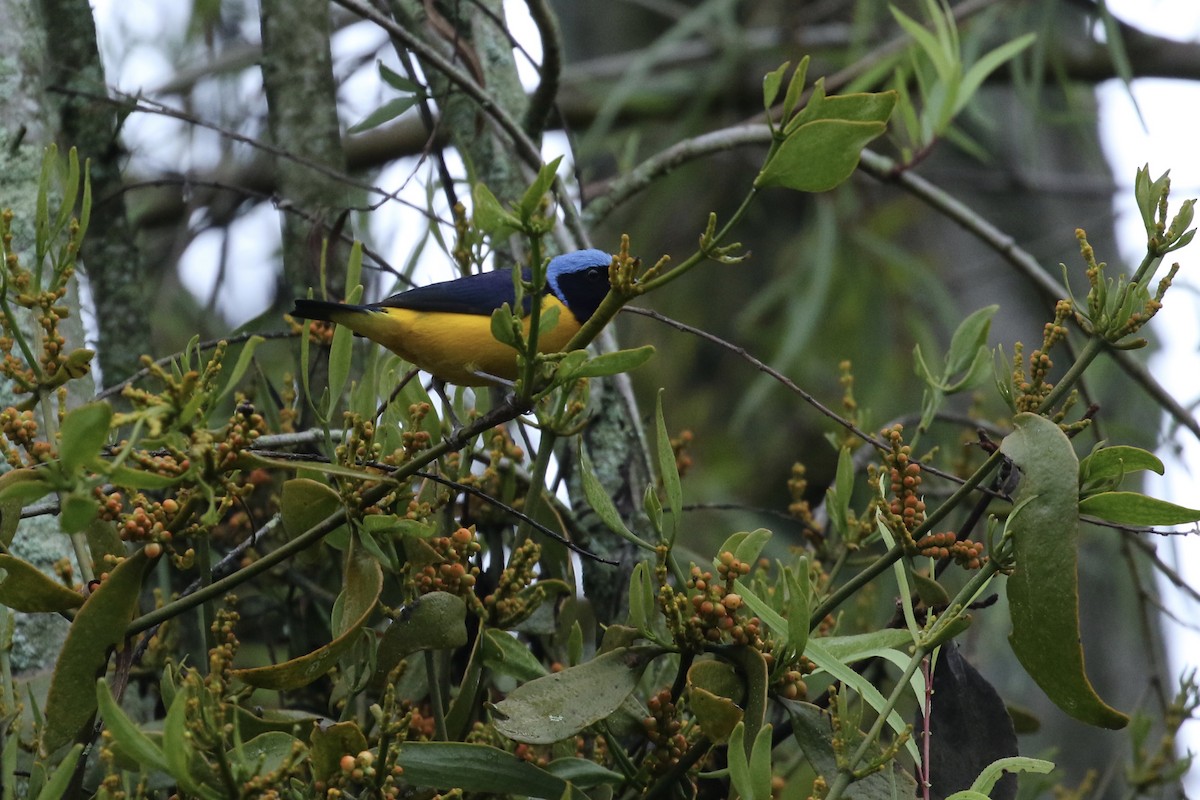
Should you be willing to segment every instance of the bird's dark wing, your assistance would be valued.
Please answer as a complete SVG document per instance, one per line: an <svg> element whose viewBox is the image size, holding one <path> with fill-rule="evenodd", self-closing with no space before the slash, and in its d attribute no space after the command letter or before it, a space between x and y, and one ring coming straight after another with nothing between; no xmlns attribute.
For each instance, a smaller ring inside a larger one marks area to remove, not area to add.
<svg viewBox="0 0 1200 800"><path fill-rule="evenodd" d="M511 270L496 270L445 282L435 283L415 288L392 296L378 303L378 307L400 308L421 311L469 314L489 316L506 302L511 306L515 302Z"/></svg>

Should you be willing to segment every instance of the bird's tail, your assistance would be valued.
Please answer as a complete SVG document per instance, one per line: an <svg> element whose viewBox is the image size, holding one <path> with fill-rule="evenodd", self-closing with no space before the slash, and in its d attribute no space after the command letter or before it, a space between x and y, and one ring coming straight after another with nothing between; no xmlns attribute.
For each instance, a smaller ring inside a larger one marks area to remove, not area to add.
<svg viewBox="0 0 1200 800"><path fill-rule="evenodd" d="M309 299L295 299L291 316L301 319L315 320L333 322L343 322L346 318L370 311L366 306L348 304L329 301Z"/></svg>

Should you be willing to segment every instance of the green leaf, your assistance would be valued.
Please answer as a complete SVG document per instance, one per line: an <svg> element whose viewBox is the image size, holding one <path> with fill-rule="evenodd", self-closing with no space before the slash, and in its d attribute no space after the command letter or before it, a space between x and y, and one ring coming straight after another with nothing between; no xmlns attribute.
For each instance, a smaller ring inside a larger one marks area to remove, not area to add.
<svg viewBox="0 0 1200 800"><path fill-rule="evenodd" d="M678 532L681 518L683 498L682 487L675 455L666 426L662 404L663 389L656 396L656 451L660 478L666 493L672 522L672 529L667 541L673 543Z"/></svg>
<svg viewBox="0 0 1200 800"><path fill-rule="evenodd" d="M483 630L482 655L484 666L496 673L511 676L520 681L528 681L545 676L548 672L544 665L529 650L527 645L505 631L492 628Z"/></svg>
<svg viewBox="0 0 1200 800"><path fill-rule="evenodd" d="M785 124L797 105L804 88L808 69L810 62L810 56L805 55L798 64L789 82L782 108L782 118Z"/></svg>
<svg viewBox="0 0 1200 800"><path fill-rule="evenodd" d="M816 706L798 701L779 700L791 717L793 736L815 771L831 783L836 776L839 768L839 758L832 745L833 731L829 714ZM851 784L844 795L850 800L898 800L920 796L916 782L911 775L899 767L897 759L892 759L888 768L871 774Z"/></svg>
<svg viewBox="0 0 1200 800"><path fill-rule="evenodd" d="M70 627L56 663L45 705L45 726L42 732L42 744L45 752L53 752L73 739L94 715L97 705L94 680L104 670L111 649L119 646L125 641L125 629L136 611L143 577L153 560L147 557L144 550L139 550L112 569L108 577L99 584L79 610Z"/></svg>
<svg viewBox="0 0 1200 800"><path fill-rule="evenodd" d="M607 769L591 760L575 757L563 757L550 762L545 768L547 772L569 782L574 786L587 789L596 786L621 783L626 779L619 773Z"/></svg>
<svg viewBox="0 0 1200 800"><path fill-rule="evenodd" d="M655 607L653 589L649 572L649 566L647 562L638 562L634 567L630 579L628 591L628 621L631 626L641 631L649 631L651 627L651 616Z"/></svg>
<svg viewBox="0 0 1200 800"><path fill-rule="evenodd" d="M101 678L96 681L96 692L99 712L106 728L112 735L115 742L125 754L133 759L146 771L156 770L169 773L169 765L163 750L143 732L141 728L126 715L113 696L105 680Z"/></svg>
<svg viewBox="0 0 1200 800"><path fill-rule="evenodd" d="M339 657L352 646L377 604L382 588L383 578L381 566L362 546L357 536L352 536L350 546L347 551L343 587L336 606L342 611L334 621L333 627L335 638L329 643L311 652L283 663L248 669L231 670L233 676L254 687L281 690L297 689L316 681L334 667Z"/></svg>
<svg viewBox="0 0 1200 800"><path fill-rule="evenodd" d="M518 218L503 207L488 187L482 183L477 183L473 188L472 194L473 202L472 218L475 225L482 231L495 239L502 238L521 229L521 222Z"/></svg>
<svg viewBox="0 0 1200 800"><path fill-rule="evenodd" d="M582 664L523 684L492 708L493 725L502 735L520 742L535 744L549 744L574 735L588 726L607 717L617 710L633 691L648 663L663 652L659 647L627 647L611 651Z"/></svg>
<svg viewBox="0 0 1200 800"><path fill-rule="evenodd" d="M390 87L400 92L408 94L415 94L423 96L425 91L423 86L397 73L381 61L376 61L381 79Z"/></svg>
<svg viewBox="0 0 1200 800"><path fill-rule="evenodd" d="M655 355L655 348L650 345L640 347L604 353L589 359L573 369L569 374L570 380L586 378L604 377L631 371L641 366L650 360Z"/></svg>
<svg viewBox="0 0 1200 800"><path fill-rule="evenodd" d="M730 735L727 750L727 762L731 786L735 791L736 795L743 800L767 800L767 798L757 798L745 749L745 724L739 722Z"/></svg>
<svg viewBox="0 0 1200 800"><path fill-rule="evenodd" d="M397 118L418 103L420 98L412 95L390 98L359 122L349 127L346 132L353 134L361 133L380 126Z"/></svg>
<svg viewBox="0 0 1200 800"><path fill-rule="evenodd" d="M76 744L72 748L58 765L37 796L37 800L58 800L65 796L79 758L83 750L83 744Z"/></svg>
<svg viewBox="0 0 1200 800"><path fill-rule="evenodd" d="M195 748L188 727L188 708L197 692L193 686L185 685L175 696L169 707L163 729L163 751L169 767L169 772L182 789L191 794L197 795L206 800L220 800L224 796L209 784L217 780L215 773ZM201 776L197 775L202 769L207 773Z"/></svg>
<svg viewBox="0 0 1200 800"><path fill-rule="evenodd" d="M1037 37L1035 33L1028 33L995 48L976 61L966 72L957 90L955 112L962 109L972 98L985 79L995 70L1033 44Z"/></svg>
<svg viewBox="0 0 1200 800"><path fill-rule="evenodd" d="M1080 461L1080 488L1105 482L1115 488L1124 476L1134 471L1149 470L1161 475L1166 471L1163 463L1152 453L1137 447L1119 445L1096 449Z"/></svg>
<svg viewBox="0 0 1200 800"><path fill-rule="evenodd" d="M506 302L502 307L494 311L490 319L490 333L497 342L516 348L521 344L514 329L512 310Z"/></svg>
<svg viewBox="0 0 1200 800"><path fill-rule="evenodd" d="M519 202L517 208L520 218L524 221L528 221L538 211L542 198L554 183L558 167L562 160L563 156L559 156L541 167L535 180L528 188Z"/></svg>
<svg viewBox="0 0 1200 800"><path fill-rule="evenodd" d="M345 721L323 726L314 724L311 734L311 756L315 780L325 781L340 772L340 760L345 754L356 755L368 748L368 742L359 725L352 721Z"/></svg>
<svg viewBox="0 0 1200 800"><path fill-rule="evenodd" d="M1000 305L991 305L977 310L964 319L954 332L946 358L946 369L944 375L946 380L972 366L977 359L982 348L985 352L992 318L999 309Z"/></svg>
<svg viewBox="0 0 1200 800"><path fill-rule="evenodd" d="M1111 491L1093 495L1080 501L1079 512L1121 525L1146 526L1187 524L1200 521L1200 510L1185 507L1134 492Z"/></svg>
<svg viewBox="0 0 1200 800"><path fill-rule="evenodd" d="M788 591L787 604L787 618L788 630L786 646L797 655L804 653L809 633L808 621L810 612L807 557L802 557L794 572L789 566L783 569L784 581ZM803 576L803 581L797 578L797 572Z"/></svg>
<svg viewBox="0 0 1200 800"><path fill-rule="evenodd" d="M1013 500L1017 503L1007 522L1006 532L1013 537L1015 567L1008 579L1007 590L1013 627L1009 642L1023 667L1056 705L1080 721L1108 728L1124 728L1129 718L1101 701L1085 675L1078 616L1077 551L1079 505L1077 491L1078 463L1070 442L1056 423L1034 414L1020 413L1014 418L1015 430L1001 442L1001 450L1023 473Z"/></svg>
<svg viewBox="0 0 1200 800"><path fill-rule="evenodd" d="M3 572L0 582L0 604L17 611L28 613L54 613L81 606L85 600L81 595L47 576L33 565L9 554L0 554L0 568Z"/></svg>
<svg viewBox="0 0 1200 800"><path fill-rule="evenodd" d="M825 646L833 642L831 637L819 639L810 638L805 653L817 667L848 686L856 692L874 709L880 710L887 704L887 700L877 688L847 664L859 659L858 652L853 653L849 656L837 654L837 648L830 650ZM898 735L905 731L907 724L894 709L887 717L887 723ZM907 750L917 763L920 759L914 740L910 737L905 744ZM911 644L911 635L905 630L878 631L877 633L902 634L905 644ZM856 639L859 637L837 637L844 639ZM868 657L871 653L861 654L863 658Z"/></svg>
<svg viewBox="0 0 1200 800"><path fill-rule="evenodd" d="M803 192L822 192L832 189L850 177L858 164L862 148L887 130L884 122L865 122L825 119L808 123L799 128L786 139L755 180L755 187L780 186Z"/></svg>
<svg viewBox="0 0 1200 800"><path fill-rule="evenodd" d="M241 350L237 361L225 384L224 388L218 396L217 401L221 400L233 392L252 362L254 353L260 344L266 341L264 337L255 335L249 338L244 344Z"/></svg>
<svg viewBox="0 0 1200 800"><path fill-rule="evenodd" d="M85 488L81 487L61 496L59 521L60 527L64 533L73 534L85 530L98 515L100 510L99 500Z"/></svg>
<svg viewBox="0 0 1200 800"><path fill-rule="evenodd" d="M100 468L113 484L125 488L139 490L162 490L176 485L184 480L184 476L168 476L119 465L115 467L105 465Z"/></svg>
<svg viewBox="0 0 1200 800"><path fill-rule="evenodd" d="M398 747L396 762L403 770L403 779L407 784L444 790L457 788L469 793L482 793L503 796L513 795L515 786L520 788L520 794L532 797L559 798L567 791L569 784L561 778L507 752L490 746L479 744L432 742L403 742Z"/></svg>
<svg viewBox="0 0 1200 800"><path fill-rule="evenodd" d="M232 749L227 753L226 758L234 765L240 766L240 772L262 776L268 775L279 770L285 763L301 763L307 756L307 748L301 747L298 754L296 750L297 738L288 733L277 731L269 731L260 734Z"/></svg>
<svg viewBox="0 0 1200 800"><path fill-rule="evenodd" d="M438 591L425 594L401 611L384 632L378 646L376 671L371 685L381 689L390 673L406 656L418 651L453 649L464 646L468 640L465 620L467 612L465 601L458 596L445 592Z"/></svg>
<svg viewBox="0 0 1200 800"><path fill-rule="evenodd" d="M765 724L758 732L754 740L748 764L753 788L753 797L765 800L772 798L771 784L773 775L771 761L772 739L772 724Z"/></svg>
<svg viewBox="0 0 1200 800"><path fill-rule="evenodd" d="M782 85L783 78L790 66L790 62L784 62L781 66L765 75L763 79L763 102L764 110L769 111L777 98Z"/></svg>
<svg viewBox="0 0 1200 800"><path fill-rule="evenodd" d="M1041 774L1048 774L1054 770L1055 764L1047 760L1025 757L1013 756L997 760L981 771L977 779L972 783L971 790L989 796L998 781L1007 773L1031 772Z"/></svg>
<svg viewBox="0 0 1200 800"><path fill-rule="evenodd" d="M112 407L106 402L98 401L81 406L68 413L62 422L59 455L63 472L68 475L97 459L103 446L109 440L110 424L113 413Z"/></svg>
<svg viewBox="0 0 1200 800"><path fill-rule="evenodd" d="M579 451L581 468L580 474L585 496L590 506L609 529L626 540L645 550L654 551L655 547L639 537L627 528L621 518L613 502L595 475L595 470L581 440Z"/></svg>
<svg viewBox="0 0 1200 800"><path fill-rule="evenodd" d="M688 703L706 737L718 744L726 742L737 725L743 722L744 713L738 705L744 701L746 689L742 679L731 664L713 659L695 661L687 673L688 691Z"/></svg>

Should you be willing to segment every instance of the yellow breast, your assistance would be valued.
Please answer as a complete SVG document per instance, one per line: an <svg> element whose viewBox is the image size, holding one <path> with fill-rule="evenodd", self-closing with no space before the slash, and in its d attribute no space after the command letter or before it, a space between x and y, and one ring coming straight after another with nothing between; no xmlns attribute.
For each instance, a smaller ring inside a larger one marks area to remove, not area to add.
<svg viewBox="0 0 1200 800"><path fill-rule="evenodd" d="M388 307L375 311L350 314L334 320L381 344L411 363L446 382L466 386L484 386L492 383L486 376L494 376L507 380L516 379L516 350L492 337L490 316L483 315L421 311ZM542 303L543 316L550 307L559 309L558 323L551 329L540 328L538 340L538 352L556 352L564 348L581 326L572 313L554 295L546 295ZM526 317L524 328L528 336L530 320Z"/></svg>

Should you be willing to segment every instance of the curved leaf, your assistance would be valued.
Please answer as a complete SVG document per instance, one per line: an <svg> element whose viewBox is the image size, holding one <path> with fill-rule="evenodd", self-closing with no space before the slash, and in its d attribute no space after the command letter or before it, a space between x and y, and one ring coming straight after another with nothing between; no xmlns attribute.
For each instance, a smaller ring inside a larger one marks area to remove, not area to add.
<svg viewBox="0 0 1200 800"><path fill-rule="evenodd" d="M381 689L392 670L409 654L423 650L451 649L464 646L469 638L466 628L466 604L460 597L446 592L430 592L405 608L397 619L392 622L384 632L377 650L377 666L372 685Z"/></svg>
<svg viewBox="0 0 1200 800"><path fill-rule="evenodd" d="M279 664L247 669L233 670L231 674L252 686L269 689L286 690L300 688L316 680L333 668L340 656L354 644L358 634L375 608L382 589L383 579L381 566L361 545L355 535L346 554L344 587L337 606L341 609L340 617L334 620L335 638L329 643L305 655Z"/></svg>
<svg viewBox="0 0 1200 800"><path fill-rule="evenodd" d="M49 577L31 564L10 554L0 554L0 569L4 573L0 580L0 603L15 610L28 613L49 612L58 612L81 606L85 600L81 595Z"/></svg>
<svg viewBox="0 0 1200 800"><path fill-rule="evenodd" d="M517 741L534 744L549 744L568 737L615 712L635 688L647 664L663 651L658 647L630 647L613 650L578 666L545 676L522 685L492 707L493 726L503 735Z"/></svg>
<svg viewBox="0 0 1200 800"><path fill-rule="evenodd" d="M1086 677L1079 630L1077 573L1078 501L1077 486L1078 462L1069 440L1055 422L1024 412L1015 416L1015 430L1001 442L1001 450L1023 473L1014 498L1017 504L1006 525L1014 542L1015 567L1006 584L1013 627L1009 641L1022 666L1055 704L1080 721L1108 728L1122 728L1129 722L1127 716L1103 703Z"/></svg>
<svg viewBox="0 0 1200 800"><path fill-rule="evenodd" d="M1172 525L1185 524L1200 521L1200 510L1185 507L1134 492L1113 491L1093 495L1080 501L1079 512L1118 524L1140 526Z"/></svg>
<svg viewBox="0 0 1200 800"><path fill-rule="evenodd" d="M108 439L113 410L107 402L99 401L81 406L69 412L62 421L59 455L63 472L67 474L97 458L101 448Z"/></svg>
<svg viewBox="0 0 1200 800"><path fill-rule="evenodd" d="M104 671L110 650L120 645L125 637L125 629L137 609L139 595L144 574L153 560L147 557L144 550L140 550L116 566L99 585L79 610L69 630L56 664L46 702L42 745L45 752L52 752L74 738L91 718L98 706L94 680Z"/></svg>
<svg viewBox="0 0 1200 800"><path fill-rule="evenodd" d="M520 794L534 797L561 798L569 786L566 781L504 751L490 746L479 744L433 742L405 742L399 746L395 763L402 768L405 782L415 785L444 789L458 788L466 792L490 793L507 796L512 795L515 787L520 787Z"/></svg>
<svg viewBox="0 0 1200 800"><path fill-rule="evenodd" d="M755 187L778 186L806 192L821 192L830 190L846 180L857 168L862 148L886 131L886 123L835 119L820 119L801 126L782 143L772 159L768 162L755 180Z"/></svg>
<svg viewBox="0 0 1200 800"><path fill-rule="evenodd" d="M129 718L117 702L105 680L101 678L97 679L96 692L99 712L104 722L105 728L112 734L114 742L128 756L144 769L149 770L169 771L169 765L162 749L142 731L140 727Z"/></svg>

